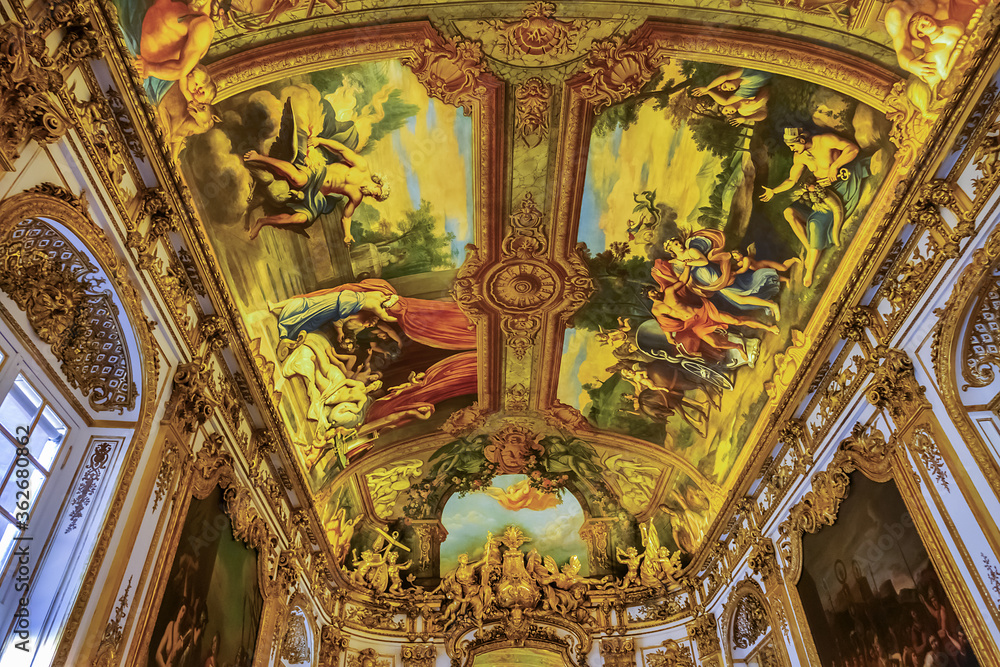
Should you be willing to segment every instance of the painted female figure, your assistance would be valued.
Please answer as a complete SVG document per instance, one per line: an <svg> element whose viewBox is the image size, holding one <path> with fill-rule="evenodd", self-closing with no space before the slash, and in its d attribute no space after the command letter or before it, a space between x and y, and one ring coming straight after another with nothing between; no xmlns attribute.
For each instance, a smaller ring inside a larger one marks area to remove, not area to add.
<svg viewBox="0 0 1000 667"><path fill-rule="evenodd" d="M775 321L780 321L780 310L772 298L777 295L780 284L778 273L774 268L763 266L755 269L747 265L733 266L733 256L724 250L725 238L720 231L704 229L696 232L683 241L677 238L666 240L664 248L674 261L691 268L689 288L709 298L716 293L740 310L758 309L762 308L774 315Z"/></svg>

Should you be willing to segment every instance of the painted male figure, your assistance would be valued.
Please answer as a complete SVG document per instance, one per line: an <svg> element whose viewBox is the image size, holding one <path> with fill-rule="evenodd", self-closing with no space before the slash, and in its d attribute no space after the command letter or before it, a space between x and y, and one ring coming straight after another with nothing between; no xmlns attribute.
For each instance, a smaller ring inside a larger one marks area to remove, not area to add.
<svg viewBox="0 0 1000 667"><path fill-rule="evenodd" d="M350 148L334 139L322 137L311 137L308 145L324 148L338 155L341 161L329 164L324 167L312 167L262 155L252 150L243 155L246 165L264 169L302 193L302 198L288 201L285 206L295 212L268 216L257 219L249 234L253 240L264 226L276 226L301 225L312 222L319 215L332 212L336 204L335 195L341 195L347 198L341 217L345 244L349 247L354 241L351 231L351 217L366 195L382 202L389 196L389 189L378 175L372 172L366 159Z"/></svg>
<svg viewBox="0 0 1000 667"><path fill-rule="evenodd" d="M793 164L786 179L773 188L765 187L760 199L764 202L770 201L775 194L789 190L798 184L807 169L815 179L815 183L806 187L814 189L820 203L810 206L796 203L784 209L784 217L806 250L803 286L811 286L822 251L832 245L839 246L841 229L844 221L857 207L864 178L870 175L867 158L859 159L859 146L833 133L810 136L798 128L786 128L784 140L793 154Z"/></svg>

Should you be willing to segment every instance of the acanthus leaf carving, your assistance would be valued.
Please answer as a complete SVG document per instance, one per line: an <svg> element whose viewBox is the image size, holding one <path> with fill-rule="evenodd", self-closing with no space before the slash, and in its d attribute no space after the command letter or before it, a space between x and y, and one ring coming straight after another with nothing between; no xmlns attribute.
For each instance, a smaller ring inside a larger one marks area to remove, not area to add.
<svg viewBox="0 0 1000 667"><path fill-rule="evenodd" d="M70 126L54 95L62 88L64 81L53 60L42 37L19 23L12 21L0 26L0 166L10 172L24 145L32 140L44 145L56 141L66 134Z"/></svg>
<svg viewBox="0 0 1000 667"><path fill-rule="evenodd" d="M431 97L439 99L447 104L462 108L466 116L471 115L474 104L481 100L487 91L480 79L488 72L483 57L481 42L460 38L453 40L439 38L438 40L426 39L422 45L417 48L413 56L404 59L403 64L410 68Z"/></svg>
<svg viewBox="0 0 1000 667"><path fill-rule="evenodd" d="M707 613L698 617L687 626L687 630L690 637L697 642L698 652L700 658L704 658L712 655L720 651L720 644L718 630L715 615L711 613Z"/></svg>
<svg viewBox="0 0 1000 667"><path fill-rule="evenodd" d="M169 421L175 421L186 433L192 433L209 419L219 404L216 394L216 384L212 367L208 364L207 359L200 359L179 365L174 375L172 389L164 418Z"/></svg>
<svg viewBox="0 0 1000 667"><path fill-rule="evenodd" d="M886 409L896 421L911 418L919 407L925 403L924 388L917 382L912 361L904 351L895 349L885 350L882 364L875 368L873 378L866 390L866 397L870 403L880 409Z"/></svg>
<svg viewBox="0 0 1000 667"><path fill-rule="evenodd" d="M657 54L655 44L648 40L633 36L626 39L619 35L595 42L591 47L587 61L584 63L582 75L589 80L580 89L581 94L594 108L595 112L623 101L627 98L638 93L651 78L662 60Z"/></svg>

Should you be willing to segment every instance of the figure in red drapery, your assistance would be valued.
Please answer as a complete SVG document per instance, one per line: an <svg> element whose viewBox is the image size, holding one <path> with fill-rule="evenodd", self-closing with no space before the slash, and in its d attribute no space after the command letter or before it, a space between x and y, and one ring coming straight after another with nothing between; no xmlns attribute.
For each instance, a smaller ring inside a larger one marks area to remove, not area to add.
<svg viewBox="0 0 1000 667"><path fill-rule="evenodd" d="M395 389L388 395L373 402L366 416L366 420L370 423L394 415L404 415L394 425L399 425L417 418L427 418L433 413L435 405L449 399L461 396L476 394L478 390L477 373L477 352L470 351L453 355L431 366L424 374L423 379L409 384L401 389Z"/></svg>
<svg viewBox="0 0 1000 667"><path fill-rule="evenodd" d="M651 274L661 289L657 291L651 289L647 295L653 302L652 313L662 329L680 350L689 356L700 357L711 363L721 363L728 349L744 349L742 343L730 341L726 332L729 326L739 325L776 332L776 326L763 324L751 318L738 316L720 311L706 298L690 290L687 285L690 275L690 266L686 266L680 277L675 274L670 264L663 260L656 260Z"/></svg>

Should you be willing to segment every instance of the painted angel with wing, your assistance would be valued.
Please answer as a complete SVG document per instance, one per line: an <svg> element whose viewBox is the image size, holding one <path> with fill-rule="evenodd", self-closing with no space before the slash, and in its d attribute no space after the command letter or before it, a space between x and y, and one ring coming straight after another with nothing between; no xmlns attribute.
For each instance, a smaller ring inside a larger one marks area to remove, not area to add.
<svg viewBox="0 0 1000 667"><path fill-rule="evenodd" d="M323 122L318 131L298 126L290 97L285 102L278 136L265 157L255 150L248 151L242 159L254 178L254 187L248 212L262 206L266 215L257 219L249 229L249 237L254 240L262 228L269 226L286 229L309 236L305 231L322 215L331 214L344 199L341 219L345 244L349 247L354 240L351 231L351 217L366 196L383 202L389 195L389 189L380 176L372 171L368 162L359 152L362 148L354 121L339 121L331 104L325 98L320 101Z"/></svg>

